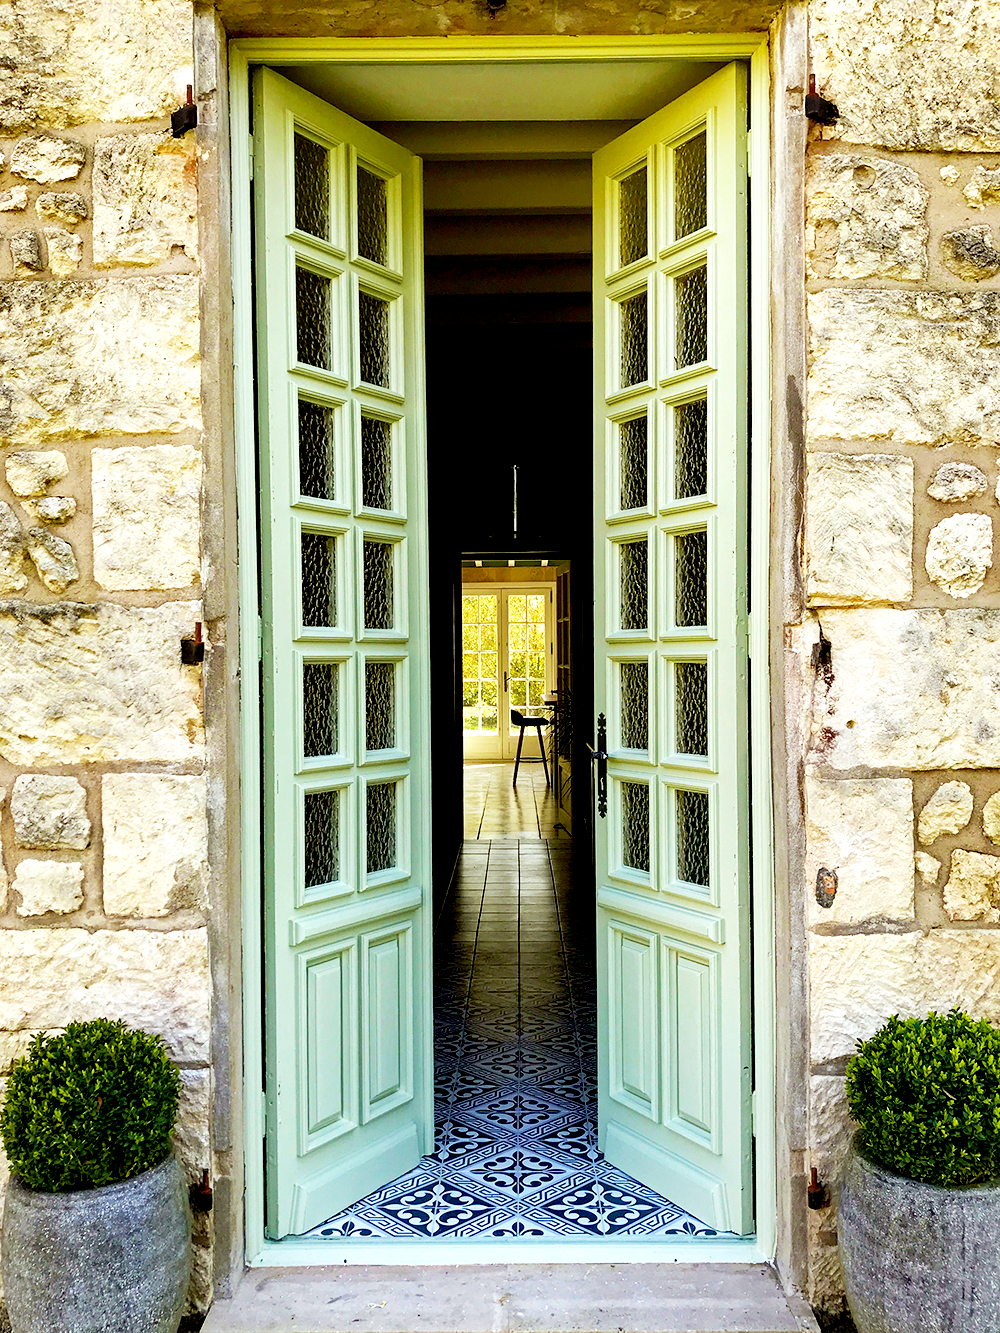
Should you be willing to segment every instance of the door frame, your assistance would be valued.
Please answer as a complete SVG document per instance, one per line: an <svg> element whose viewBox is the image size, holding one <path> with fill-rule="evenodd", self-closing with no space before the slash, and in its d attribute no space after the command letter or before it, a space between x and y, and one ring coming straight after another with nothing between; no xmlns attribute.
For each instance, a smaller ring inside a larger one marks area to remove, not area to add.
<svg viewBox="0 0 1000 1333"><path fill-rule="evenodd" d="M778 1248L775 892L773 870L770 645L769 604L771 513L771 97L770 46L765 34L604 37L238 38L229 42L229 118L231 165L231 267L234 315L233 353L241 677L242 1095L244 1138L245 1261L252 1267L384 1262L433 1263L434 1241L345 1243L322 1240L269 1241L264 1235L263 971L259 682L261 628L258 595L257 459L251 205L253 170L249 73L252 65L417 63L504 64L627 60L653 63L681 59L749 61L750 287L748 298L750 349L749 625L751 786L753 1042L756 1236L744 1239L707 1241L606 1238L563 1242L453 1241L448 1245L448 1263L533 1262L773 1262Z"/></svg>

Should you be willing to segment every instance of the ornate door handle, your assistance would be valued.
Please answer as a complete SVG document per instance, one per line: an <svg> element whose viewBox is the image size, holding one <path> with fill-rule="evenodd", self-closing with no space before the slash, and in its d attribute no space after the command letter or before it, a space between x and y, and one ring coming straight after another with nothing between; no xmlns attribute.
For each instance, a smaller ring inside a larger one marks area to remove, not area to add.
<svg viewBox="0 0 1000 1333"><path fill-rule="evenodd" d="M600 818L606 818L607 812L607 741L606 718L605 714L600 713L597 720L597 748L592 747L588 742L587 748L590 753L592 761L596 762L596 797L597 813Z"/></svg>

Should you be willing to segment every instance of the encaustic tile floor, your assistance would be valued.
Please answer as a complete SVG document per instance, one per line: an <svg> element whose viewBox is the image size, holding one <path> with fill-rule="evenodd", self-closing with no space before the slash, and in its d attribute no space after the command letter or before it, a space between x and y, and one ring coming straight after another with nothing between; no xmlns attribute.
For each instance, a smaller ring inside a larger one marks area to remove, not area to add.
<svg viewBox="0 0 1000 1333"><path fill-rule="evenodd" d="M435 929L436 1149L412 1170L314 1229L309 1235L342 1238L557 1238L609 1236L715 1235L715 1231L606 1162L597 1148L595 977L592 907L574 894L572 839L524 835L527 830L509 826L505 836L471 838L466 843ZM518 778L545 804L534 774ZM508 784L513 766L496 765Z"/></svg>

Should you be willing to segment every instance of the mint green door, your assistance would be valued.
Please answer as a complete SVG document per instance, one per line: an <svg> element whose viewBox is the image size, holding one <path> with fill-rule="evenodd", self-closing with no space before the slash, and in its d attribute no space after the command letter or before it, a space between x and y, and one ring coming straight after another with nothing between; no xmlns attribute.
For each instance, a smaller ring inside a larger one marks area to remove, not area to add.
<svg viewBox="0 0 1000 1333"><path fill-rule="evenodd" d="M302 1232L413 1166L433 1145L430 950L429 722L420 162L413 155L268 70L259 70L254 84L254 179L259 391L265 855L267 1228L273 1238Z"/></svg>
<svg viewBox="0 0 1000 1333"><path fill-rule="evenodd" d="M751 1231L749 920L746 582L746 93L743 67L732 64L601 150L594 159L597 428L595 462L596 711L607 719L607 809L596 820L599 986L599 1112L601 1144L608 1159L719 1230Z"/></svg>

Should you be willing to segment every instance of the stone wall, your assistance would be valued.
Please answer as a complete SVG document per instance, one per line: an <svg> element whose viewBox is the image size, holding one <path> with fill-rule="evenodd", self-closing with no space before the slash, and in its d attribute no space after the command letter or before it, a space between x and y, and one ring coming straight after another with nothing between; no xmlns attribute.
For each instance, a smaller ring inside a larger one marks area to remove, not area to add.
<svg viewBox="0 0 1000 1333"><path fill-rule="evenodd" d="M75 1018L120 1017L165 1037L184 1079L178 1146L192 1182L210 1167L211 1013L207 927L208 862L203 674L209 666L183 664L181 644L202 622L202 397L199 324L198 157L194 135L172 139L168 119L192 80L193 16L188 0L98 0L94 3L15 0L0 11L4 74L0 87L0 936L0 1076L37 1031L56 1031ZM205 1309L211 1295L211 1229L203 1215L198 1219L191 1309Z"/></svg>
<svg viewBox="0 0 1000 1333"><path fill-rule="evenodd" d="M997 549L1000 424L1000 108L997 100L998 6L973 0L810 0L810 48L819 89L842 113L836 127L811 129L807 162L806 239L809 358L804 566L807 620L789 634L797 653L808 660L811 697L800 702L812 721L805 768L806 894L810 941L811 1164L831 1184L850 1131L843 1093L843 1074L857 1038L868 1036L892 1013L921 1014L956 1004L1000 1022L1000 570ZM832 1207L810 1214L810 1295L814 1302L835 1309L843 1299Z"/></svg>

